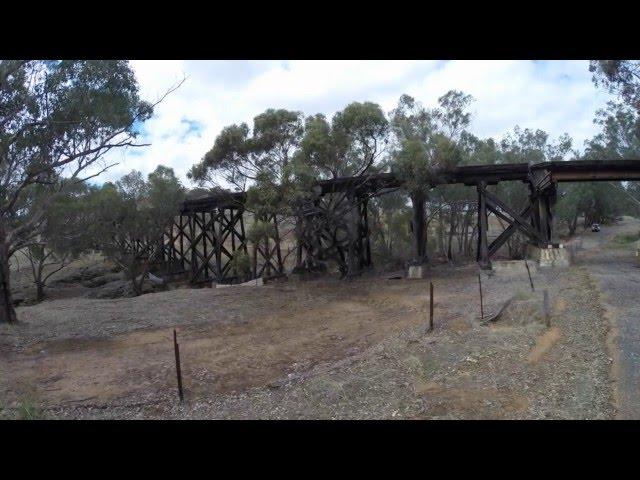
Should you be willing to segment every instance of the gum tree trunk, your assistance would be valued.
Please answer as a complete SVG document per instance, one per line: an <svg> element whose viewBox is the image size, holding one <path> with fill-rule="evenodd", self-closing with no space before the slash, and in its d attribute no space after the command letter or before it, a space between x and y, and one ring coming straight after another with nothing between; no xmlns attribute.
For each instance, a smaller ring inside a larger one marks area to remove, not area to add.
<svg viewBox="0 0 640 480"><path fill-rule="evenodd" d="M0 231L0 323L15 323L17 319L11 295L8 247L5 243L4 231Z"/></svg>
<svg viewBox="0 0 640 480"><path fill-rule="evenodd" d="M413 251L413 260L416 265L424 264L427 260L426 249L425 226L425 205L426 199L424 195L420 193L411 194L412 208Z"/></svg>

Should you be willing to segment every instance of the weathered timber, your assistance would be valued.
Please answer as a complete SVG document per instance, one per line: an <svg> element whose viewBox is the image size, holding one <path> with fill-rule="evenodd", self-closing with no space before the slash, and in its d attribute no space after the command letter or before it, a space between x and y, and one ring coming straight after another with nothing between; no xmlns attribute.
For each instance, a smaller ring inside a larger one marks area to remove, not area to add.
<svg viewBox="0 0 640 480"><path fill-rule="evenodd" d="M430 186L456 183L476 187L478 192L477 259L482 269L491 269L491 259L515 231L520 231L534 244L541 247L557 244L553 220L557 184L563 182L640 180L640 160L583 160L547 162L532 164L465 165L437 172ZM352 276L372 265L367 212L367 199L403 187L403 182L392 172L331 179L318 181L310 192L310 198L303 210L298 231L297 268L317 268L323 260L336 259L345 269L344 275ZM148 252L150 258L160 258L170 268L190 272L190 280L195 283L206 281L232 282L232 259L237 252L249 253L244 225L245 193L221 191L203 198L187 200L182 205L179 218L159 246L154 246L157 242L142 242L136 239L125 240L132 250ZM504 181L521 181L529 187L529 204L515 210L486 188ZM279 241L273 247L266 241L253 249L256 265L261 258L261 266L254 271L254 277L273 271L283 274L283 259ZM414 201L414 217L412 224L414 239L414 260L423 261L426 257L424 223L418 220L424 217L424 203ZM488 213L494 214L508 223L507 228L488 245ZM278 219L274 216L266 220L273 223L279 237Z"/></svg>
<svg viewBox="0 0 640 480"><path fill-rule="evenodd" d="M477 184L478 200L478 236L477 257L477 261L481 269L491 269L491 263L489 257L488 242L487 238L488 230L488 219L486 198L487 199L486 182L482 181Z"/></svg>

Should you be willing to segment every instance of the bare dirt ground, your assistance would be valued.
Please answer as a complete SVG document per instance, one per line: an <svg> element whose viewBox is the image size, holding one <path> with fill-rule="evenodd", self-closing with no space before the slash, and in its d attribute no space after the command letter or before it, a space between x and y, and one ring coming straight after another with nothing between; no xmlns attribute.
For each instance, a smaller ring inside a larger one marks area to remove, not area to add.
<svg viewBox="0 0 640 480"><path fill-rule="evenodd" d="M347 282L324 280L217 289L184 289L113 300L64 297L17 309L21 324L0 327L0 414L13 419L26 400L38 406L39 415L49 418L410 418L422 419L487 418L611 418L614 414L606 340L608 327L593 279L582 265L533 273L536 292L532 292L522 263L517 270L484 275L485 312L495 312L510 298L516 298L506 317L491 325L480 323L477 266L434 268L431 279L435 287L435 331L425 332L429 280L388 280L383 275ZM178 330L186 399L182 405L177 399L172 329ZM551 299L551 327L545 326L542 313L542 288L548 289Z"/></svg>

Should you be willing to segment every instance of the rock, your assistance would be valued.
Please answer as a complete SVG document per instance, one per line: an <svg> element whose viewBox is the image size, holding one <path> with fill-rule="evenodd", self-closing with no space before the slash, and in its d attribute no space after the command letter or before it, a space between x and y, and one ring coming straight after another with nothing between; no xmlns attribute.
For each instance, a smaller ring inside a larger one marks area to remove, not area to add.
<svg viewBox="0 0 640 480"><path fill-rule="evenodd" d="M499 322L502 324L517 326L521 326L533 323L544 323L543 305L542 300L538 295L525 299L521 299L516 295L511 298L501 307L497 313L487 313L481 323L485 325L489 323Z"/></svg>
<svg viewBox="0 0 640 480"><path fill-rule="evenodd" d="M111 299L132 297L136 296L131 280L123 279L121 274L108 274L103 277L118 278L101 286L94 288L83 296L86 298ZM164 285L155 286L147 279L141 284L141 294L153 293L158 289L163 289Z"/></svg>
<svg viewBox="0 0 640 480"><path fill-rule="evenodd" d="M142 294L152 293L156 291L156 286L155 286L151 283L149 281L145 280L142 285L141 287L142 291Z"/></svg>
<svg viewBox="0 0 640 480"><path fill-rule="evenodd" d="M12 295L11 295L14 307L19 305L25 301L27 297L23 291L19 291L17 292L12 292Z"/></svg>
<svg viewBox="0 0 640 480"><path fill-rule="evenodd" d="M131 281L127 280L116 280L108 283L100 287L95 288L85 294L85 298L108 299L131 297L135 296L135 294Z"/></svg>
<svg viewBox="0 0 640 480"><path fill-rule="evenodd" d="M76 270L71 269L67 271L63 270L59 272L58 277L55 281L49 282L49 286L55 286L61 284L82 283L89 282L99 277L105 276L113 273L106 265L100 264L92 265Z"/></svg>
<svg viewBox="0 0 640 480"><path fill-rule="evenodd" d="M102 286L112 282L119 281L123 280L123 275L120 273L106 273L108 274L101 275L82 282L81 282L83 286L90 288L94 288Z"/></svg>
<svg viewBox="0 0 640 480"><path fill-rule="evenodd" d="M148 278L151 283L155 285L164 285L165 283L165 281L161 278L160 278L149 272L148 274Z"/></svg>
<svg viewBox="0 0 640 480"><path fill-rule="evenodd" d="M244 283L238 284L216 284L216 288L238 287L242 286L245 287L254 287L263 286L264 284L264 279L261 277Z"/></svg>
<svg viewBox="0 0 640 480"><path fill-rule="evenodd" d="M409 266L407 278L412 279L422 279L427 278L428 274L428 265L413 265Z"/></svg>

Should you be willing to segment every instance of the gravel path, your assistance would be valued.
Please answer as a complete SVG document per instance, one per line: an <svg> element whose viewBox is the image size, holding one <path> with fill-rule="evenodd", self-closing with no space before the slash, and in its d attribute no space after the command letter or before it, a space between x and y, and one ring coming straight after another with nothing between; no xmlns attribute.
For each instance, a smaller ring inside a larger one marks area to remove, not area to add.
<svg viewBox="0 0 640 480"><path fill-rule="evenodd" d="M638 286L640 282L640 271L638 259L635 255L635 243L617 245L614 241L615 235L636 234L640 229L640 221L626 216L623 221L613 226L603 226L600 233L587 232L583 237L582 245L576 256L576 263L584 268L595 281L602 294L601 298L612 326L611 342L614 350L614 362L613 375L616 381L615 401L617 409L616 419L640 419L640 341L640 303L638 299Z"/></svg>

